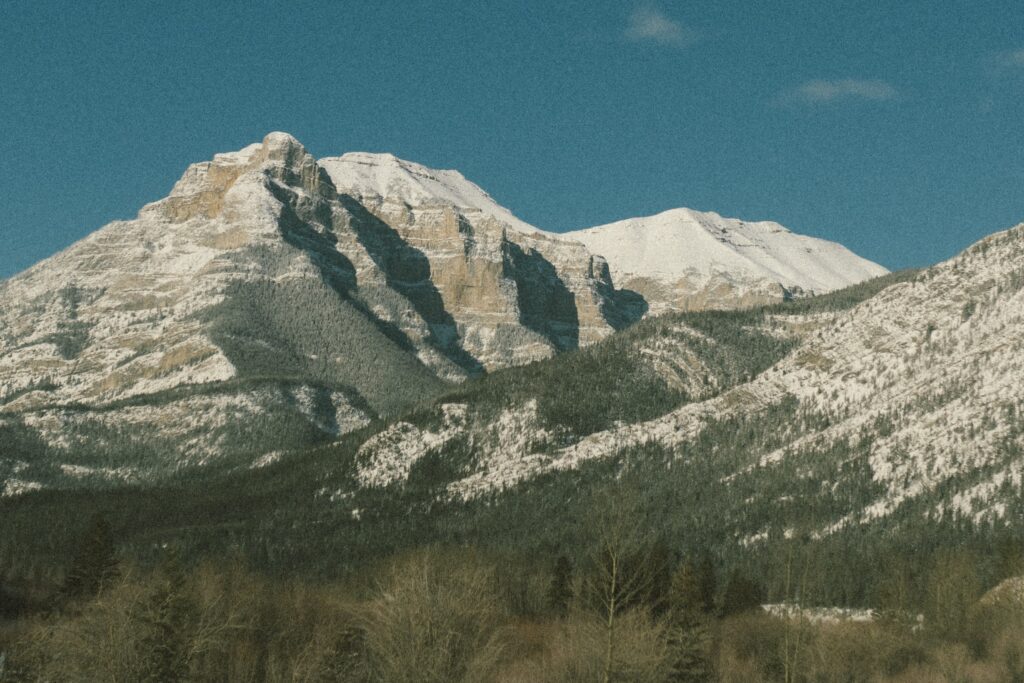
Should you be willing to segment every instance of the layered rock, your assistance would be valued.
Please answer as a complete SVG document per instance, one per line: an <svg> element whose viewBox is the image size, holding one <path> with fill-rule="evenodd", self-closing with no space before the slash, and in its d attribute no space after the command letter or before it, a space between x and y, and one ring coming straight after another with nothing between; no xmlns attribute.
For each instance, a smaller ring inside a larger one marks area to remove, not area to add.
<svg viewBox="0 0 1024 683"><path fill-rule="evenodd" d="M488 370L518 364L590 343L636 320L645 311L615 291L606 263L579 243L537 229L516 218L458 172L433 170L386 154L353 153L320 161L342 196L368 211L367 221L378 220L385 272L393 272L395 285L406 288L429 279L447 316L431 312L430 321L443 340L459 339L462 348ZM391 246L384 235L392 229Z"/></svg>
<svg viewBox="0 0 1024 683"><path fill-rule="evenodd" d="M260 143L189 167L167 198L145 206L134 220L114 222L57 255L0 284L0 412L17 417L19 427L37 428L51 447L74 444L66 432L102 432L105 439L138 445L130 435L109 436L120 415L141 433L181 436L196 426L181 420L180 405L188 396L216 394L200 421L207 430L232 429L245 415L290 415L289 429L312 429L314 435L332 439L378 415L396 412L469 375L541 358L600 338L630 321L617 304L607 267L582 246L529 228L485 197L455 195L436 183L426 192L398 183L381 196L352 185L338 189L324 166L338 174L345 158L318 163L291 135L273 132ZM234 447L262 450L274 440L256 428ZM196 457L223 449L216 434L189 447Z"/></svg>

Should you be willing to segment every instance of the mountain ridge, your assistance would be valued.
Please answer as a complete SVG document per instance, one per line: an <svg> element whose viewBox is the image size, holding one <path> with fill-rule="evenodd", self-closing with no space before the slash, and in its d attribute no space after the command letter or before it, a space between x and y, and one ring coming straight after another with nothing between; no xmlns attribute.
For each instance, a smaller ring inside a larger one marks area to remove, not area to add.
<svg viewBox="0 0 1024 683"><path fill-rule="evenodd" d="M525 225L457 171L438 171L391 156L356 153L317 160L290 134L270 133L260 142L189 166L165 198L143 206L135 219L114 222L0 284L0 411L11 429L30 430L51 448L71 454L70 468L92 467L103 448L131 451L136 473L167 467L176 448L181 463L206 464L248 453L266 453L289 445L288 428L310 444L333 440L378 418L397 414L470 377L585 347L634 324L653 306L643 296L615 284L606 260L579 242ZM275 416L265 428L239 436L239 428L262 415Z"/></svg>
<svg viewBox="0 0 1024 683"><path fill-rule="evenodd" d="M857 256L838 243L794 233L778 223L724 218L716 213L678 207L650 216L627 219L600 226L563 233L607 258L614 279L622 286L637 290L659 305L655 310L721 307L767 302L772 298L813 295L833 291L888 272L885 268Z"/></svg>

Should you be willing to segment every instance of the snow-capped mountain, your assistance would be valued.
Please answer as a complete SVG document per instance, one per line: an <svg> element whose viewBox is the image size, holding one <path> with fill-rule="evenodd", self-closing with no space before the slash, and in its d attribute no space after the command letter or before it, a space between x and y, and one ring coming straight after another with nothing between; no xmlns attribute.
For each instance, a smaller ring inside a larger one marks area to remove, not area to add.
<svg viewBox="0 0 1024 683"><path fill-rule="evenodd" d="M330 439L367 423L373 416L400 410L436 393L447 384L488 370L531 361L598 340L638 318L644 310L614 290L605 263L580 245L528 227L454 171L434 171L384 155L355 154L319 163L290 134L272 133L261 142L189 167L167 197L142 208L135 220L113 222L58 254L0 284L0 410L35 440L80 454L103 448L143 453L171 450L189 462L204 462L223 451L266 451L307 440Z"/></svg>
<svg viewBox="0 0 1024 683"><path fill-rule="evenodd" d="M566 233L566 237L580 241L592 252L606 257L616 286L637 291L647 300L652 312L747 306L797 296L825 293L885 274L885 268L856 255L838 243L796 234L775 222L750 222L681 208L646 217L633 218L587 229Z"/></svg>
<svg viewBox="0 0 1024 683"><path fill-rule="evenodd" d="M483 190L455 170L437 170L384 153L349 152L339 157L327 157L319 161L339 190L351 195L363 202L378 205L386 203L415 207L439 204L459 207L464 210L477 211L501 222L514 230L528 234L535 234L543 231L519 219L510 211L496 202Z"/></svg>
<svg viewBox="0 0 1024 683"><path fill-rule="evenodd" d="M1024 225L986 238L953 259L891 285L846 311L843 305L797 306L739 314L733 320L667 316L627 338L606 359L632 358L619 372L626 381L643 384L664 408L651 418L614 419L584 431L543 404L552 400L541 386L497 406L475 400L440 405L433 427L400 422L366 441L357 451L358 485L375 487L402 484L419 460L464 438L475 445L474 456L441 494L466 500L513 489L540 476L571 472L638 453L664 452L670 462L702 472L704 493L723 507L723 524L745 544L802 531L819 536L891 519L966 519L979 524L1020 513L1024 478L1024 386ZM760 355L770 362L747 381L735 380L750 371L730 372L730 366ZM653 377L681 392L665 394ZM607 402L589 401L601 411Z"/></svg>
<svg viewBox="0 0 1024 683"><path fill-rule="evenodd" d="M50 448L69 455L61 465L71 477L130 478L144 468L209 461L230 452L252 457L289 447L329 440L431 398L450 385L490 370L519 365L592 344L673 303L616 286L606 260L575 237L551 234L524 223L456 171L435 170L385 154L352 153L318 161L287 133L271 133L261 142L189 167L167 197L142 208L135 219L113 223L0 285L0 412L10 463L28 462L17 453ZM832 260L814 270L812 255L777 248L774 273L787 277L838 269ZM808 292L866 278L881 269L866 268L800 281ZM703 269L722 275L736 266L734 282L761 288L742 264L715 256ZM738 286L733 292L705 302L728 307L757 300ZM135 464L125 465L112 452L130 452ZM725 230L735 242L743 232Z"/></svg>

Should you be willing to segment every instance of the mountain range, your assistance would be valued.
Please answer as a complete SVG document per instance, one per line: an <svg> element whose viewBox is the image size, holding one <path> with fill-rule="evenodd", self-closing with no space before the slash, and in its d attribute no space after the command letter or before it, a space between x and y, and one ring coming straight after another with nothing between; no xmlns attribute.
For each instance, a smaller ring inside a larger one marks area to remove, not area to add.
<svg viewBox="0 0 1024 683"><path fill-rule="evenodd" d="M1024 225L993 234L953 258L924 270L889 273L834 244L794 234L773 223L749 223L684 209L566 234L550 234L522 222L455 171L436 171L386 155L358 153L316 161L294 138L275 132L260 143L189 168L168 197L143 208L135 220L114 223L0 285L0 528L11 543L53 551L83 509L104 509L138 552L172 538L193 548L233 547L265 566L328 568L338 558L376 557L429 541L516 546L526 553L579 544L594 502L638 489L645 527L688 551L732 557L795 539L815 539L832 572L846 571L827 598L837 604L862 603L878 555L905 556L905 548L986 538L983 531L1013 528L1024 515L1024 314ZM48 537L27 519L56 519Z"/></svg>
<svg viewBox="0 0 1024 683"><path fill-rule="evenodd" d="M290 135L272 132L263 141L189 167L166 198L143 207L134 220L113 222L65 250L0 284L0 418L12 446L4 461L12 474L41 459L16 454L46 450L70 479L130 481L151 473L323 442L421 404L465 380L591 345L647 316L670 311L741 307L828 292L887 272L836 244L793 234L775 223L747 223L684 209L570 233L547 233L520 220L456 171L435 170L385 154L354 153L316 160ZM42 484L10 474L5 489L10 494Z"/></svg>

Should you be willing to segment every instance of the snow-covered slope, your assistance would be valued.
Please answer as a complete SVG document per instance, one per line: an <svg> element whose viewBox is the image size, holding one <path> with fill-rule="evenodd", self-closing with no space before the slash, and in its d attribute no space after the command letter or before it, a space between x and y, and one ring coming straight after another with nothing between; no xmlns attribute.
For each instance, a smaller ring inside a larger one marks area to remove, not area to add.
<svg viewBox="0 0 1024 683"><path fill-rule="evenodd" d="M886 269L854 254L840 244L794 233L774 222L748 222L681 208L646 217L635 218L564 234L569 238L577 240L607 260L614 280L618 286L636 290L647 298L653 309L697 309L712 306L730 307L783 297L819 294L851 285L887 273Z"/></svg>
<svg viewBox="0 0 1024 683"><path fill-rule="evenodd" d="M474 445L473 458L441 494L466 499L509 489L544 474L567 473L630 453L664 449L670 457L710 477L704 488L734 517L729 531L745 544L790 534L798 522L808 534L821 535L894 519L951 518L983 523L1020 514L1024 482L1024 225L986 238L957 257L890 286L849 310L794 308L762 317L755 311L735 315L742 327L773 338L790 337L796 348L755 377L722 390L688 388L689 401L654 418L618 422L597 431L579 432L570 419L560 426L540 415L537 401L529 398L507 404L497 416L491 407L477 412L472 402L458 409L464 432L447 422L444 429L412 435L396 427L366 444L358 455L365 466L430 455L410 448L444 436L446 444L461 438ZM668 317L616 357L651 359L652 341L658 344L658 368L689 367L700 377L714 377L713 367L701 367L722 343L691 329L689 337L700 345L683 341L688 317ZM756 354L765 344L752 339L743 353ZM376 481L374 472L366 471L364 481Z"/></svg>
<svg viewBox="0 0 1024 683"><path fill-rule="evenodd" d="M258 453L285 443L334 438L380 414L395 412L481 371L524 363L593 342L632 321L619 305L604 262L578 244L529 229L455 172L433 171L386 156L354 155L327 164L336 172L341 188L300 143L287 133L271 133L261 142L189 167L166 198L143 207L135 219L114 222L0 285L0 459L13 454L11 428L76 456L99 449L153 452L197 463L227 450Z"/></svg>
<svg viewBox="0 0 1024 683"><path fill-rule="evenodd" d="M468 377L545 358L594 343L667 305L652 288L650 300L615 285L605 259L574 238L544 232L524 223L456 171L435 170L385 154L352 153L317 161L293 136L278 132L242 149L190 166L167 197L142 208L136 218L111 224L0 285L0 441L14 439L85 459L62 464L90 468L89 452L159 453L166 463L202 462L228 451L255 456L282 447L335 438L381 415L395 414ZM764 287L765 279L742 258L728 260L710 248L691 259L699 271L748 285L704 302L729 307L754 301L750 287ZM764 247L774 256L771 284L815 272L817 289L869 276L874 270L831 275L832 261L815 262L816 254ZM662 282L678 271L653 261L649 281Z"/></svg>
<svg viewBox="0 0 1024 683"><path fill-rule="evenodd" d="M338 157L323 158L318 162L325 169L340 192L348 193L360 200L384 199L412 207L439 204L448 204L465 209L474 209L503 223L514 230L529 234L544 232L519 219L510 211L496 202L482 189L455 170L432 169L417 163L404 160L387 153L350 152Z"/></svg>

